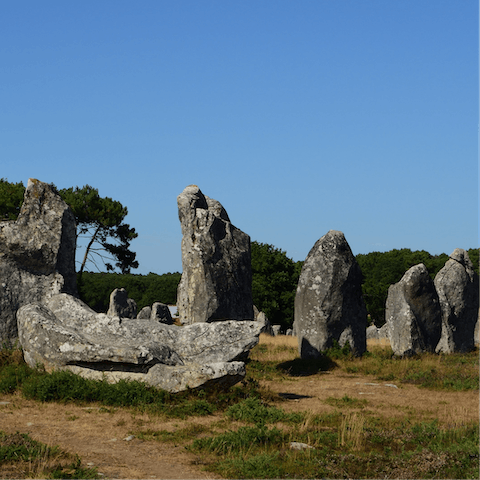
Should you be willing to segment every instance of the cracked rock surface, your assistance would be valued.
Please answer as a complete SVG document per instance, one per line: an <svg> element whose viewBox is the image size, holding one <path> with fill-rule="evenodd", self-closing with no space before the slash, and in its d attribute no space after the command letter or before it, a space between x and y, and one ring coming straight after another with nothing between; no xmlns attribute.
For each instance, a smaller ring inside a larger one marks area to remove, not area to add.
<svg viewBox="0 0 480 480"><path fill-rule="evenodd" d="M96 313L79 299L67 294L57 294L48 299L44 305L36 304L24 305L18 312L18 331L26 362L33 367L40 362L47 370L66 369L88 378L100 379L105 375L111 381L117 381L122 378L141 380L149 384L172 392L218 383L228 387L243 379L245 375L244 361L250 349L256 345L263 326L262 322L248 321L227 321L219 323L203 323L184 326L168 325L151 320L133 319L123 319Z"/></svg>

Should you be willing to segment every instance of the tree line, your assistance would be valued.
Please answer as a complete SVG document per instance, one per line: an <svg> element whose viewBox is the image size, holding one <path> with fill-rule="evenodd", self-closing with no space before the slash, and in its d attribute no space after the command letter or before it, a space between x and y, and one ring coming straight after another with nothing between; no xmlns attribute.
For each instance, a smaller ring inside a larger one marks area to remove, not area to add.
<svg viewBox="0 0 480 480"><path fill-rule="evenodd" d="M290 259L285 252L273 246L253 241L251 245L252 263L252 293L254 305L268 317L271 323L281 325L283 330L292 327L294 318L294 303L297 285L303 262ZM432 279L444 265L449 258L447 254L432 255L425 251L413 251L409 249L396 249L386 252L373 252L355 256L363 275L362 290L370 321L379 327L385 323L385 307L389 286L398 282L409 268L420 263L425 265ZM107 312L110 293L116 288L125 288L130 298L135 300L139 309L158 301L167 304L176 304L176 293L181 274L177 272L160 275L151 273L144 275L109 273L89 273L85 272L79 290L82 299L97 311ZM479 248L467 250L476 272L479 273Z"/></svg>
<svg viewBox="0 0 480 480"><path fill-rule="evenodd" d="M87 246L77 274L79 294L82 300L98 312L107 312L110 293L116 288L125 288L130 298L135 300L139 309L157 302L176 305L176 292L181 276L179 272L158 275L153 273L146 275L131 274L131 269L137 268L136 254L130 248L130 242L139 235L124 220L129 210L120 203L108 197L100 197L98 190L88 185L80 187L57 190L60 195L73 211L77 224L77 236L87 236ZM285 330L293 325L295 294L303 262L290 259L284 251L271 245L253 241L251 245L252 267L252 293L254 305L268 317L271 323L280 325ZM413 251L409 249L396 249L386 252L373 252L355 256L363 275L362 290L370 320L378 326L385 324L385 306L389 286L398 282L409 268L420 263L424 263L431 277L435 276L448 259L448 254L432 255L425 251ZM12 183L0 178L0 220L15 220L19 215L25 189L22 183ZM476 272L479 273L479 248L472 248L467 250ZM98 273L85 271L88 259L98 269ZM108 273L102 272L97 259L100 259ZM115 274L115 268L121 272Z"/></svg>

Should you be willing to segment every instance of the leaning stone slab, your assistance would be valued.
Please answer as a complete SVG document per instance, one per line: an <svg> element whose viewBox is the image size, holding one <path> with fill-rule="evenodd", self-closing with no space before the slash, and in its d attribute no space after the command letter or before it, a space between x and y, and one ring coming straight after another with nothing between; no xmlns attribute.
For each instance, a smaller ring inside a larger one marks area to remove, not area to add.
<svg viewBox="0 0 480 480"><path fill-rule="evenodd" d="M474 270L473 265L466 251L462 249L455 249L443 268L435 276L434 283L439 297L442 314L442 331L441 338L436 348L437 352L445 353L466 352L475 349L475 326L478 319L479 297L479 287L478 276Z"/></svg>
<svg viewBox="0 0 480 480"><path fill-rule="evenodd" d="M183 324L229 320L254 320L251 286L252 279L251 262L250 237L232 224L223 206L217 201L205 196L197 186L189 185L177 198L178 210L182 231L182 261L183 271L177 294L177 305L180 322Z"/></svg>
<svg viewBox="0 0 480 480"><path fill-rule="evenodd" d="M33 179L29 179L20 213L16 221L0 222L0 343L14 343L18 338L16 312L21 306L31 303L41 303L50 296L62 292L77 295L75 264L76 238L76 227L74 214L51 185Z"/></svg>
<svg viewBox="0 0 480 480"><path fill-rule="evenodd" d="M44 305L36 304L25 305L18 312L18 331L26 362L30 365L43 364L47 370L66 369L90 378L100 378L103 374L111 381L117 381L121 378L137 379L172 392L217 383L227 386L235 384L245 376L244 362L250 349L258 343L258 337L263 327L262 322L246 321L229 321L218 323L199 323L182 327L163 324L156 321L137 319L124 319L96 313L80 300L67 294L51 296Z"/></svg>
<svg viewBox="0 0 480 480"><path fill-rule="evenodd" d="M433 281L430 277L424 264L419 264L412 267L407 271L399 282L389 287L386 305L386 317L388 333L392 349L395 355L402 356L408 356L428 351L433 352L440 339L442 324L442 318L439 300Z"/></svg>
<svg viewBox="0 0 480 480"><path fill-rule="evenodd" d="M300 275L295 300L295 317L293 330L299 341L299 352L302 358L318 358L322 352L333 346L335 340L342 346L349 342L353 352L357 355L362 355L366 350L366 338L367 314L361 290L362 275L360 268L342 232L331 230L317 241L307 256Z"/></svg>

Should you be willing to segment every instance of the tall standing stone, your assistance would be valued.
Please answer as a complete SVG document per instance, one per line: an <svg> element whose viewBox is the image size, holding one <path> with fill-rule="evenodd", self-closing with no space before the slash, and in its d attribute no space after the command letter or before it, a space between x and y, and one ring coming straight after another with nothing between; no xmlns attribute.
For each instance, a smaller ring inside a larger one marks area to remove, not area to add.
<svg viewBox="0 0 480 480"><path fill-rule="evenodd" d="M76 225L73 213L51 185L33 179L29 179L20 213L16 221L0 222L0 344L4 342L10 343L15 342L18 337L16 313L21 306L31 303L42 303L46 298L61 292L77 295L75 264L76 238Z"/></svg>
<svg viewBox="0 0 480 480"><path fill-rule="evenodd" d="M177 294L177 305L180 321L184 324L225 320L229 319L240 320L254 319L251 286L252 279L251 264L250 237L232 224L224 208L219 202L204 195L196 185L187 186L177 198L178 209L182 232L182 261L183 271Z"/></svg>
<svg viewBox="0 0 480 480"><path fill-rule="evenodd" d="M361 288L362 276L360 268L342 232L332 230L317 241L309 253L302 268L296 293L294 331L299 341L299 352L302 358L316 358L323 351L333 346L335 340L343 347L348 340L355 355L362 355L366 349L366 337L367 315Z"/></svg>
<svg viewBox="0 0 480 480"><path fill-rule="evenodd" d="M479 289L478 276L474 270L473 265L466 250L456 248L443 268L436 275L434 282L439 297L442 314L442 334L435 351L444 353L465 352L473 350L475 345L474 336L475 326L478 319L479 297Z"/></svg>
<svg viewBox="0 0 480 480"><path fill-rule="evenodd" d="M407 271L399 282L389 287L386 305L386 318L391 346L395 355L408 356L421 353L427 351L432 353L440 340L441 330L441 310L438 295L433 281L430 277L424 264L419 264L412 267Z"/></svg>

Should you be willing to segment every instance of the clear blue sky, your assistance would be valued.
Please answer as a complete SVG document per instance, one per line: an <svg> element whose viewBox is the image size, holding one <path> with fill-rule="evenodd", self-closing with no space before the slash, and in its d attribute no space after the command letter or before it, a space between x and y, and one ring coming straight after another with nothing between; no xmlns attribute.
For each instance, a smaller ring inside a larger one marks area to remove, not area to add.
<svg viewBox="0 0 480 480"><path fill-rule="evenodd" d="M477 0L192 0L103 0L51 1L3 0L0 5L0 177L26 184L29 176L62 187L92 185L129 208L126 220L140 235L131 243L141 267L133 273L181 271L181 234L176 198L188 184L197 184L205 194L223 203L233 224L250 235L252 240L274 245L295 260L304 260L314 243L330 229L343 231L354 254L405 248L437 254L478 247L479 12Z"/></svg>

